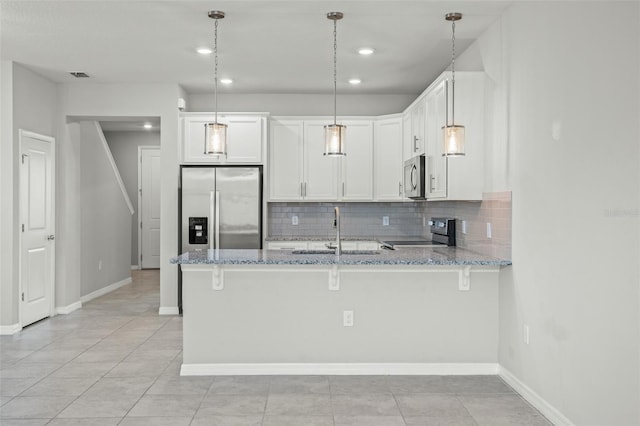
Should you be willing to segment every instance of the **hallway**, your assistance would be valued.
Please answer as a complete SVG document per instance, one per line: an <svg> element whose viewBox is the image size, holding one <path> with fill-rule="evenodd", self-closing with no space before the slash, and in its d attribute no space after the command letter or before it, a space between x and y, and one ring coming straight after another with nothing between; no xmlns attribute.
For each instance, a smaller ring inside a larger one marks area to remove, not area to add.
<svg viewBox="0 0 640 426"><path fill-rule="evenodd" d="M182 337L182 317L158 316L159 271L132 271L133 283L85 304L82 308L68 315L59 315L32 325L15 335L0 337L0 423L5 426L16 425L208 425L335 426L456 425L549 425L546 419L496 376L270 376L180 377Z"/></svg>

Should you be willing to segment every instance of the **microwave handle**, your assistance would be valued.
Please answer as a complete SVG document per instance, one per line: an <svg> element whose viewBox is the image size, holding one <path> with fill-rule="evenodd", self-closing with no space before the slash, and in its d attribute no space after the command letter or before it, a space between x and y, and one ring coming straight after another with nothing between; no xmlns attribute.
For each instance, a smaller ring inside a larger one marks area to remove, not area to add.
<svg viewBox="0 0 640 426"><path fill-rule="evenodd" d="M415 164L411 167L410 178L411 189L414 190L417 188L417 185L415 181L415 175L417 171L417 168Z"/></svg>

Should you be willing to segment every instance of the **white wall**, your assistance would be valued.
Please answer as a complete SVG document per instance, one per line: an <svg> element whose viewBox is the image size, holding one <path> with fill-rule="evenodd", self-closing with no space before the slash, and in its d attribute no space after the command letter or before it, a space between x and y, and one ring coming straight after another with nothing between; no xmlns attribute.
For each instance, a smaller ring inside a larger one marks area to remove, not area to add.
<svg viewBox="0 0 640 426"><path fill-rule="evenodd" d="M81 177L81 245L80 265L81 269L81 279L80 296L85 296L110 285L120 282L130 277L131 223L131 214L101 138L101 130L95 121L86 121L80 123Z"/></svg>
<svg viewBox="0 0 640 426"><path fill-rule="evenodd" d="M479 59L495 84L494 101L498 110L490 139L490 190L513 189L513 266L501 272L499 363L576 425L640 425L640 367L639 268L640 130L638 126L640 90L640 3L634 2L516 2L468 53L466 65L471 66ZM530 345L523 344L523 324L530 326Z"/></svg>
<svg viewBox="0 0 640 426"><path fill-rule="evenodd" d="M178 126L177 98L183 93L177 85L167 84L87 84L62 85L60 118L63 122L68 117L125 117L130 116L161 117L161 163L163 171L161 185L161 212L162 218L161 241L160 308L162 313L177 313L177 266L169 264L169 259L177 254L177 210L178 198L177 193L179 169ZM79 152L73 151L68 134L60 135L62 143L69 147L69 153L58 161L58 168L72 167L67 184L70 189L79 183L76 169L80 166L75 163L80 159ZM79 200L68 198L70 209L78 209L80 205Z"/></svg>
<svg viewBox="0 0 640 426"><path fill-rule="evenodd" d="M0 259L2 263L0 282L2 301L2 312L0 316L0 325L18 324L18 277L19 259L18 254L19 235L17 231L19 224L19 204L18 179L19 173L18 162L19 144L18 131L22 129L49 136L56 137L56 115L58 98L56 85L38 74L18 64L11 62L2 62L2 101L3 105L2 126L2 154L0 158L2 182L1 187L3 205L11 207L4 208L1 223L2 255Z"/></svg>
<svg viewBox="0 0 640 426"><path fill-rule="evenodd" d="M160 133L147 131L105 131L104 134L125 186L130 199L134 207L134 213L131 218L131 265L139 265L138 234L138 163L138 147L143 146L160 146Z"/></svg>
<svg viewBox="0 0 640 426"><path fill-rule="evenodd" d="M333 95L317 94L218 94L218 111L233 112L269 112L272 116L287 115L315 115L328 116L333 114ZM381 115L401 112L414 100L418 94L410 95L368 95L338 94L337 101L337 109L338 115ZM202 94L191 93L188 98L187 111L197 112L214 111L214 97L212 93Z"/></svg>

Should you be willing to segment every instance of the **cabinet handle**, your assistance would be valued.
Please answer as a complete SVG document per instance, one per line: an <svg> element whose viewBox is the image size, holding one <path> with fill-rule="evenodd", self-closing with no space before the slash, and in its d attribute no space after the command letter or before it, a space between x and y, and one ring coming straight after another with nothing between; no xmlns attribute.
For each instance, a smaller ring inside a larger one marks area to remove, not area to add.
<svg viewBox="0 0 640 426"><path fill-rule="evenodd" d="M307 184L308 183L304 182L304 195L306 198L307 194Z"/></svg>
<svg viewBox="0 0 640 426"><path fill-rule="evenodd" d="M300 196L303 197L304 195L304 186L303 188L304 183L302 182L300 182Z"/></svg>
<svg viewBox="0 0 640 426"><path fill-rule="evenodd" d="M342 182L342 195L344 198L345 194L345 184L346 183Z"/></svg>
<svg viewBox="0 0 640 426"><path fill-rule="evenodd" d="M430 192L433 192L435 189L435 184L434 186L435 180L435 176L432 174L430 174Z"/></svg>
<svg viewBox="0 0 640 426"><path fill-rule="evenodd" d="M420 139L416 136L414 136L414 152L419 150L418 149L417 142Z"/></svg>
<svg viewBox="0 0 640 426"><path fill-rule="evenodd" d="M402 193L402 182L399 182L399 196L400 196L404 195Z"/></svg>

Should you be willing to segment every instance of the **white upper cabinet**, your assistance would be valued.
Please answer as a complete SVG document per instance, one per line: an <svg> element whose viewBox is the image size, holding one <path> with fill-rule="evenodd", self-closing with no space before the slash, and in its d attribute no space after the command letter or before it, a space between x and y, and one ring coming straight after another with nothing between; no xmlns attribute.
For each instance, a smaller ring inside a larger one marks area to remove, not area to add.
<svg viewBox="0 0 640 426"><path fill-rule="evenodd" d="M269 162L268 166L270 183L269 196L270 200L300 200L303 196L303 122L299 120L271 120L270 125Z"/></svg>
<svg viewBox="0 0 640 426"><path fill-rule="evenodd" d="M373 163L374 141L374 129L372 121L368 120L361 121L344 121L341 123L347 126L345 147L347 155L339 159L342 162L341 179L339 190L339 199L346 201L370 201L373 197Z"/></svg>
<svg viewBox="0 0 640 426"><path fill-rule="evenodd" d="M191 163L234 164L260 164L264 161L263 157L264 147L266 140L266 115L218 114L218 121L228 125L227 134L227 156L204 155L204 134L205 124L214 121L214 115L209 113L203 114L192 114L182 116L182 163Z"/></svg>
<svg viewBox="0 0 640 426"><path fill-rule="evenodd" d="M427 176L425 176L428 200L481 200L484 186L484 143L485 75L481 72L457 72L455 94L455 124L464 125L466 140L465 147L466 155L458 157L443 157L443 127L446 123L447 109L451 120L452 106L451 73L446 71L427 90L426 152L427 160Z"/></svg>
<svg viewBox="0 0 640 426"><path fill-rule="evenodd" d="M374 166L373 170L374 192L373 200L377 201L399 201L403 199L403 189L402 185L403 177L403 117L376 120L374 124Z"/></svg>
<svg viewBox="0 0 640 426"><path fill-rule="evenodd" d="M426 110L426 100L424 96L422 96L410 107L411 123L411 128L410 149L409 147L410 154L406 159L425 153L425 132Z"/></svg>
<svg viewBox="0 0 640 426"><path fill-rule="evenodd" d="M427 199L442 199L447 198L447 172L448 158L443 156L443 143L444 137L442 127L445 121L445 110L447 106L445 95L445 80L438 82L426 96L426 106L425 147L426 163L425 190Z"/></svg>
<svg viewBox="0 0 640 426"><path fill-rule="evenodd" d="M273 201L327 201L372 200L373 194L372 172L373 166L373 124L371 120L340 120L340 123L347 126L346 141L347 156L324 156L324 126L332 122L327 120L282 119L275 117L271 122L270 152L268 169L270 185L269 199Z"/></svg>
<svg viewBox="0 0 640 426"><path fill-rule="evenodd" d="M338 196L338 186L340 157L332 156L324 156L324 125L331 124L326 121L319 120L315 121L304 121L304 163L303 172L304 177L303 186L303 195L304 199L313 200L336 200Z"/></svg>

